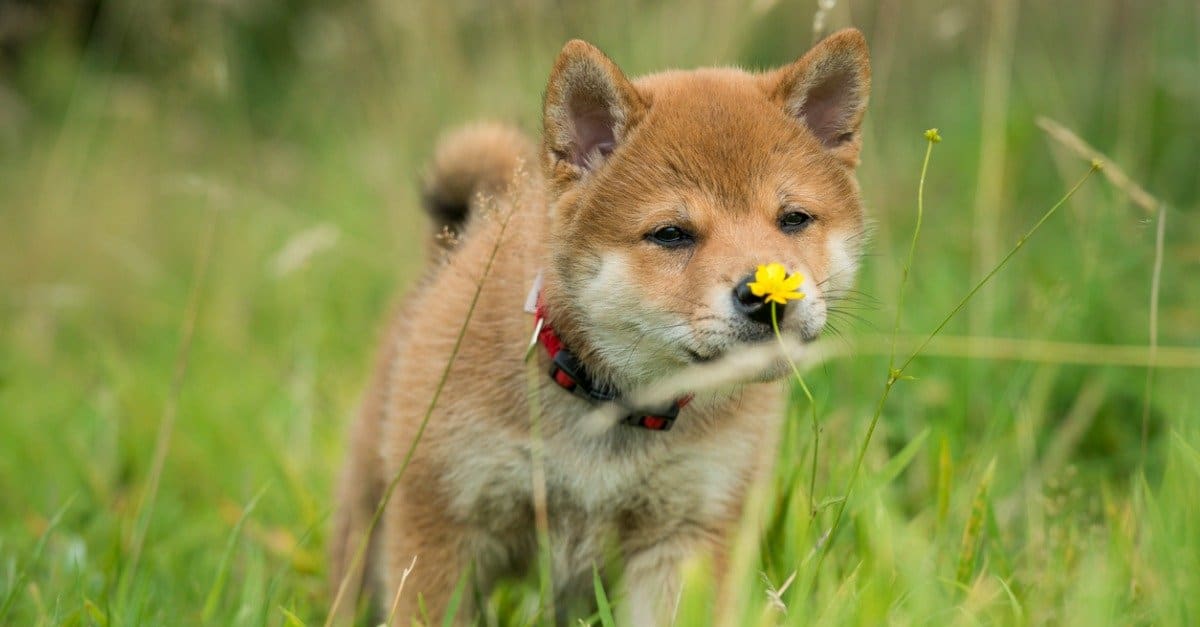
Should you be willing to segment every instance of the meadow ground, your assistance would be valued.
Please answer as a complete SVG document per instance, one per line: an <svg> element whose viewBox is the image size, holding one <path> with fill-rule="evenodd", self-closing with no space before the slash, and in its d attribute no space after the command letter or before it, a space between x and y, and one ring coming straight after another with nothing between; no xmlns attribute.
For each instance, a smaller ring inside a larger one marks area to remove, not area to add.
<svg viewBox="0 0 1200 627"><path fill-rule="evenodd" d="M413 279L423 256L415 176L440 129L484 115L537 129L542 84L561 42L579 35L601 46L630 73L712 64L764 67L787 62L810 46L815 2L518 3L290 3L104 2L86 45L58 13L0 57L0 624L320 624L329 606L324 552L332 490L347 425L366 377L372 342L395 290ZM1190 0L1074 2L836 2L828 26L858 25L872 44L875 75L861 176L876 230L855 302L834 320L837 346L858 348L805 374L822 424L814 495L809 493L812 438L808 401L796 392L775 483L762 498L764 521L741 538L732 614L713 617L703 567L690 573L679 624L1197 624L1200 620L1200 319L1200 184L1196 175L1200 118L1200 8ZM914 219L925 128L941 128L928 173L924 221L902 311L901 351L926 335L1089 165L1036 126L1037 115L1060 121L1105 153L1166 207L1159 213L1100 175L1092 178L911 365L883 407L838 534L828 535L888 375L887 349ZM492 618L515 625L541 622L536 586L513 584L488 601ZM1158 304L1151 299L1159 221L1165 219Z"/></svg>

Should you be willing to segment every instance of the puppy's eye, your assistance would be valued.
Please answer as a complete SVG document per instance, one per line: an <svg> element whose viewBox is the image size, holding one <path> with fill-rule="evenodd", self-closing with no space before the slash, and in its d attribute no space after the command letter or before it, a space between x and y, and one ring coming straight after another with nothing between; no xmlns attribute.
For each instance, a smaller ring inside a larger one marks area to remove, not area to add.
<svg viewBox="0 0 1200 627"><path fill-rule="evenodd" d="M790 211L783 214L779 219L779 223L780 227L784 232L791 233L799 232L812 223L815 219L811 214L801 211Z"/></svg>
<svg viewBox="0 0 1200 627"><path fill-rule="evenodd" d="M667 226L659 228L647 235L647 239L656 244L666 247L674 247L687 246L693 242L693 236L682 228L674 226Z"/></svg>

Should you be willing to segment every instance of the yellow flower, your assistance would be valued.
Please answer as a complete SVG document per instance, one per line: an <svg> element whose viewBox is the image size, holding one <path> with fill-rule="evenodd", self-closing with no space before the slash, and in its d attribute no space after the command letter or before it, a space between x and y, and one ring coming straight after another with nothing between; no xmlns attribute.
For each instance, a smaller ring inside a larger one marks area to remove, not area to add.
<svg viewBox="0 0 1200 627"><path fill-rule="evenodd" d="M747 284L753 295L764 298L765 302L772 302L784 305L790 300L799 300L804 298L805 294L799 291L799 287L804 281L803 275L799 273L788 275L786 267L779 263L772 263L764 265L758 265L755 276L755 281Z"/></svg>

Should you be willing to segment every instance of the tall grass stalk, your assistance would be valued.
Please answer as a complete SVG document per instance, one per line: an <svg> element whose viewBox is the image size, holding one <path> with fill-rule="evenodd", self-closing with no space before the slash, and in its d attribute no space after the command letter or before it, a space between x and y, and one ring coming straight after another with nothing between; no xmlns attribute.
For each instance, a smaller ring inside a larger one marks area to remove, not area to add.
<svg viewBox="0 0 1200 627"><path fill-rule="evenodd" d="M1160 204L1157 213L1157 223L1155 241L1155 250L1151 282L1149 313L1149 339L1150 363L1147 368L1144 387L1141 429L1141 462L1144 467L1147 454L1152 395L1153 391L1153 380L1159 348L1159 335L1158 328L1161 279L1164 249L1166 206Z"/></svg>
<svg viewBox="0 0 1200 627"><path fill-rule="evenodd" d="M1007 152L1007 128L1018 9L1017 0L994 0L988 3L988 36L984 48L984 60L982 75L979 156L977 171L972 233L974 248L972 269L977 273L995 265L1000 249L1000 210L1005 190L1004 181ZM969 327L971 335L977 335L991 326L995 311L993 300L988 294L976 309L971 312Z"/></svg>
<svg viewBox="0 0 1200 627"><path fill-rule="evenodd" d="M349 565L339 584L324 623L325 627L331 627L349 584L360 565L372 534L393 494L411 461L444 388L463 342L467 328L472 318L487 278L490 274L508 226L515 210L515 204L505 215L500 225L495 241L457 334L448 359L435 388L429 404L415 435L407 450L400 467L389 481L368 525L361 538Z"/></svg>
<svg viewBox="0 0 1200 627"><path fill-rule="evenodd" d="M1036 120L1037 125L1052 139L1084 159L1104 161L1108 165L1103 171L1105 177L1112 185L1128 195L1129 199L1156 220L1156 230L1149 307L1149 358L1144 387L1142 414L1140 456L1143 466L1146 459L1154 373L1157 367L1159 311L1161 276L1165 244L1165 219L1167 205L1151 194L1120 167L1112 163L1109 158L1062 124L1048 117L1040 116Z"/></svg>
<svg viewBox="0 0 1200 627"><path fill-rule="evenodd" d="M395 618L399 608L399 604L407 579L415 567L418 557L414 555L409 565L402 571L397 590L393 598L393 602L384 625L390 627L395 624Z"/></svg>
<svg viewBox="0 0 1200 627"><path fill-rule="evenodd" d="M856 457L843 499L839 502L828 538L815 568L818 573L833 544L862 465L866 452L883 411L886 401L895 385L902 377L907 368L934 338L1009 261L1059 208L1102 166L1100 161L1094 160L1086 173L1055 203L1039 219L1017 242L1009 251L958 303L899 367L890 369L881 395L868 425L867 431ZM923 211L923 198L918 196L918 212ZM927 139L932 142L932 138L927 135Z"/></svg>
<svg viewBox="0 0 1200 627"><path fill-rule="evenodd" d="M136 579L141 555L153 516L157 497L178 414L179 399L189 366L191 348L206 278L209 270L219 222L219 213L215 207L210 207L208 224L201 243L184 312L179 345L175 358L174 369L152 455L152 460L146 488L135 514L135 528L129 554L130 558L123 576L119 598L125 599Z"/></svg>
<svg viewBox="0 0 1200 627"><path fill-rule="evenodd" d="M818 510L816 499L815 485L818 463L820 429L815 400L800 371L790 354L788 348L784 342L778 323L776 302L771 302L771 316L773 329L783 355L808 402L811 412L811 420L813 437L812 446L812 457L809 487L809 508L810 516L815 516Z"/></svg>
<svg viewBox="0 0 1200 627"><path fill-rule="evenodd" d="M553 556L551 550L549 532L549 520L544 460L544 441L542 435L541 409L538 382L542 379L536 361L529 360L527 367L527 399L530 415L530 456L533 508L538 554L537 560L540 596L540 601L544 604L543 622L552 625L556 615L553 580Z"/></svg>
<svg viewBox="0 0 1200 627"><path fill-rule="evenodd" d="M892 335L892 346L888 364L889 374L895 369L896 342L899 335L901 319L905 300L906 287L911 269L923 221L924 208L924 195L929 163L932 154L933 146L942 140L937 128L925 130L924 137L928 140L919 179L917 201L917 214L907 258L903 267L897 299L896 311Z"/></svg>

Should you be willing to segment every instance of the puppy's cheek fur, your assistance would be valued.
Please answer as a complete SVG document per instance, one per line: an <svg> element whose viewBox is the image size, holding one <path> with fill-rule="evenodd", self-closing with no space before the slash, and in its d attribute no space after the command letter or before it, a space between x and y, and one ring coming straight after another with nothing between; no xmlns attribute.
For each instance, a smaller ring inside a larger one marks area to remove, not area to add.
<svg viewBox="0 0 1200 627"><path fill-rule="evenodd" d="M826 300L817 292L800 301L802 308L802 314L799 322L801 335L807 340L815 339L821 333L827 321L827 307Z"/></svg>
<svg viewBox="0 0 1200 627"><path fill-rule="evenodd" d="M592 346L610 364L617 364L639 378L660 375L675 361L669 357L690 343L691 332L686 319L676 312L680 307L672 307L669 299L644 287L645 279L636 275L631 262L620 253L610 252L602 255L598 269L579 302Z"/></svg>
<svg viewBox="0 0 1200 627"><path fill-rule="evenodd" d="M861 242L863 238L861 233L850 231L839 231L831 234L827 242L828 268L824 288L825 293L835 300L839 297L854 284L861 257Z"/></svg>

